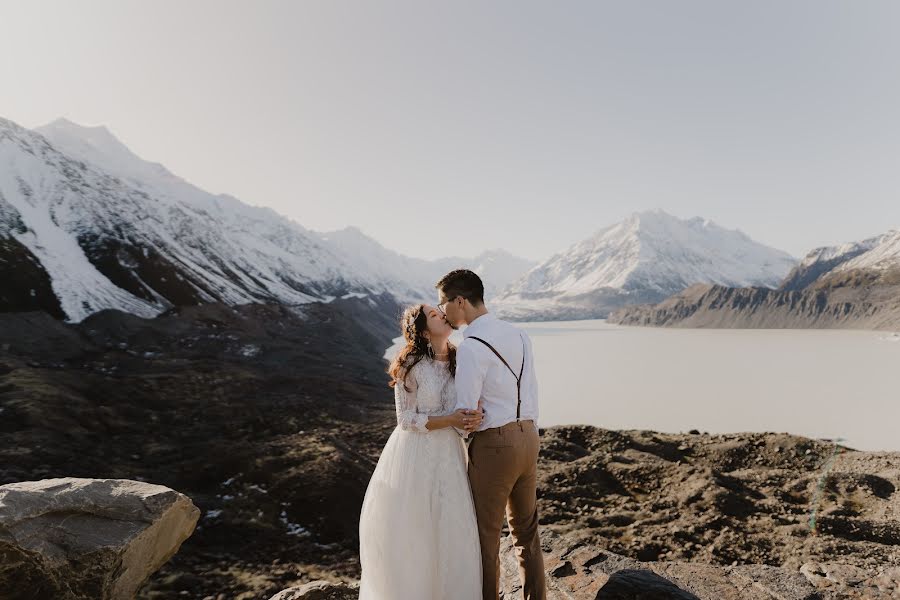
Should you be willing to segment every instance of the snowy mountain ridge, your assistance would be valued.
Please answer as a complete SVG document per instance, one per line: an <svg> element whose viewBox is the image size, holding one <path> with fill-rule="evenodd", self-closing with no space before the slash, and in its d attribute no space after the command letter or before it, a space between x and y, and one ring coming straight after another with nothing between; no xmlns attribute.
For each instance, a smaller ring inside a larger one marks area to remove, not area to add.
<svg viewBox="0 0 900 600"><path fill-rule="evenodd" d="M62 119L32 131L0 118L0 271L7 264L18 288L0 294L0 302L15 310L42 308L76 322L104 308L115 308L150 317L176 304L274 302L292 305L349 295L390 293L402 301L434 298L433 285L444 265L401 256L367 237L371 258L376 254L385 260L378 269L343 245L347 236L324 235L308 230L268 208L250 206L228 195L212 195L169 172L163 165L142 161L104 127L83 127Z"/></svg>
<svg viewBox="0 0 900 600"><path fill-rule="evenodd" d="M858 269L883 271L900 267L900 230L895 229L875 238L875 242L862 253L837 267L836 271L847 271ZM870 239L863 243L868 246Z"/></svg>
<svg viewBox="0 0 900 600"><path fill-rule="evenodd" d="M330 294L362 288L362 283L345 277L337 260L313 238L290 226L271 231L267 238L248 240L249 235L237 236L225 218L149 187L139 188L92 164L63 154L38 133L20 127L0 119L0 203L21 225L10 235L35 256L51 280L53 289L67 318L77 321L103 308L118 308L144 316L154 315L174 304L219 301L234 304L275 299L290 304L307 302Z"/></svg>
<svg viewBox="0 0 900 600"><path fill-rule="evenodd" d="M867 271L878 277L888 271L900 270L900 230L892 230L886 233L859 241L817 248L809 252L785 279L780 288L786 290L796 290L803 289L826 278L853 271Z"/></svg>
<svg viewBox="0 0 900 600"><path fill-rule="evenodd" d="M173 174L160 164L145 161L133 153L104 127L84 127L65 119L59 119L36 129L56 146L71 154L96 165L163 199L177 199L198 207L228 223L234 232L242 235L249 227L256 235L269 237L278 243L288 243L293 231L318 242L342 263L344 269L356 274L356 279L380 291L392 291L401 299L431 301L435 295L434 282L449 270L460 267L471 268L484 277L489 297L533 266L534 262L521 259L501 250L487 251L474 258L456 257L428 260L405 256L387 248L354 226L335 231L321 233L307 229L269 208L248 205L229 195L213 195Z"/></svg>
<svg viewBox="0 0 900 600"><path fill-rule="evenodd" d="M693 284L703 282L735 286L776 286L797 262L791 255L755 242L742 232L723 228L709 220L698 217L681 219L659 210L634 213L621 222L605 228L537 266L505 290L496 302L502 313L515 318L603 318L612 309L625 304L656 302Z"/></svg>

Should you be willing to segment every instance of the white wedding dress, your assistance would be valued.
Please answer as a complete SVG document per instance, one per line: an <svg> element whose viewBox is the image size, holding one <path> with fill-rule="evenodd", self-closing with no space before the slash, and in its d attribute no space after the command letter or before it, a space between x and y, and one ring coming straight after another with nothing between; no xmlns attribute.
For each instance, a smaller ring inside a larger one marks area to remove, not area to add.
<svg viewBox="0 0 900 600"><path fill-rule="evenodd" d="M386 444L368 486L360 517L360 561L362 570L359 600L482 600L482 571L476 519L466 468L466 455L463 440L454 428L446 428L429 431L424 427L429 415L447 415L455 409L455 386L446 363L425 358L408 373L407 386L413 391L407 392L401 382L394 387L398 424Z"/></svg>

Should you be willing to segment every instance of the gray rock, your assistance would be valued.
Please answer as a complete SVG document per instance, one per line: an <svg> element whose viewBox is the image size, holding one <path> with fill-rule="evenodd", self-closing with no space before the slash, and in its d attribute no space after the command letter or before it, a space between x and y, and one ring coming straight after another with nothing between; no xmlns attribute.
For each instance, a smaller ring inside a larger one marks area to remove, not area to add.
<svg viewBox="0 0 900 600"><path fill-rule="evenodd" d="M3 599L50 598L57 600L116 600L133 598L146 579L176 553L183 541L192 534L200 513L188 497L162 486L129 480L63 478L0 485L0 595Z"/></svg>
<svg viewBox="0 0 900 600"><path fill-rule="evenodd" d="M358 586L347 584L333 583L317 581L300 586L288 588L271 597L270 600L357 600L359 592Z"/></svg>

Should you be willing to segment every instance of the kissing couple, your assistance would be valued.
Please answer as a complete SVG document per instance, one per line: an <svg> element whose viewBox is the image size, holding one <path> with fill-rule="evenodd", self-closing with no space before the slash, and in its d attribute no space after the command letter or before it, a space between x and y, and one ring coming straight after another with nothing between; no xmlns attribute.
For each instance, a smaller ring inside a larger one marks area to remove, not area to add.
<svg viewBox="0 0 900 600"><path fill-rule="evenodd" d="M523 330L490 314L484 304L484 286L477 274L468 270L454 270L437 282L438 306L422 304L406 308L400 323L405 344L389 367L396 404L397 426L386 443L369 483L360 515L361 600L498 600L500 584L499 546L504 515L508 518L525 600L546 600L546 588L536 503L536 477L539 448L538 419L538 391L530 337ZM451 333L466 324L458 349L448 342Z"/></svg>

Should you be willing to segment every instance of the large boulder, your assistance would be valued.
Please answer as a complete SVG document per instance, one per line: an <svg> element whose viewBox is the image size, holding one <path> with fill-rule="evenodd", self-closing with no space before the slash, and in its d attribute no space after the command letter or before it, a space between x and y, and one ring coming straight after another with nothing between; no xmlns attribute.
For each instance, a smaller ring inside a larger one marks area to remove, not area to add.
<svg viewBox="0 0 900 600"><path fill-rule="evenodd" d="M131 599L148 577L177 552L182 542L192 534L200 513L188 497L166 487L131 480L60 478L0 485L0 598L7 600L39 599L70 600L108 600Z"/></svg>

